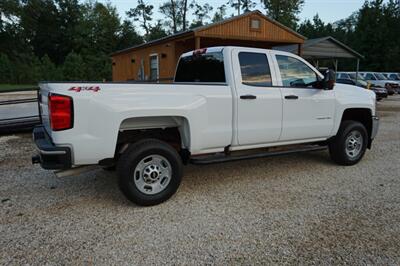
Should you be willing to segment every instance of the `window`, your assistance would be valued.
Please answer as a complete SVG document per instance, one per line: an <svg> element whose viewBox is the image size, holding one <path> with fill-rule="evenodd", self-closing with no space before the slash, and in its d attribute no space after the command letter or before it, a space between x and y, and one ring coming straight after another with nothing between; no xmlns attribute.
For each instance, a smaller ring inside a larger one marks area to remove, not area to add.
<svg viewBox="0 0 400 266"><path fill-rule="evenodd" d="M396 80L396 81L400 80L400 76L399 76L396 74L390 74L389 76L390 80Z"/></svg>
<svg viewBox="0 0 400 266"><path fill-rule="evenodd" d="M157 80L159 79L158 70L158 56L157 54L155 55L150 55L150 80Z"/></svg>
<svg viewBox="0 0 400 266"><path fill-rule="evenodd" d="M367 73L365 77L367 80L376 80L375 76L373 74L369 73Z"/></svg>
<svg viewBox="0 0 400 266"><path fill-rule="evenodd" d="M337 79L336 82L339 83L344 84L355 85L355 84L352 80L348 79Z"/></svg>
<svg viewBox="0 0 400 266"><path fill-rule="evenodd" d="M271 74L266 54L259 53L243 52L239 52L239 61L241 70L242 80L243 84L255 86L272 86Z"/></svg>
<svg viewBox="0 0 400 266"><path fill-rule="evenodd" d="M218 82L225 83L225 74L224 67L223 56L221 52L211 52L209 53L199 54L183 57L180 60L177 69L175 78L175 82Z"/></svg>
<svg viewBox="0 0 400 266"><path fill-rule="evenodd" d="M250 24L250 28L253 30L260 30L261 22L259 19L251 19Z"/></svg>
<svg viewBox="0 0 400 266"><path fill-rule="evenodd" d="M276 58L278 62L279 67L283 86L288 87L313 87L317 86L319 79L318 75L308 66L304 63L297 59L289 56L277 55Z"/></svg>
<svg viewBox="0 0 400 266"><path fill-rule="evenodd" d="M340 78L345 79L351 79L350 75L349 75L345 73L341 73L340 76Z"/></svg>
<svg viewBox="0 0 400 266"><path fill-rule="evenodd" d="M384 75L379 73L375 73L375 76L380 80L387 80L387 79Z"/></svg>

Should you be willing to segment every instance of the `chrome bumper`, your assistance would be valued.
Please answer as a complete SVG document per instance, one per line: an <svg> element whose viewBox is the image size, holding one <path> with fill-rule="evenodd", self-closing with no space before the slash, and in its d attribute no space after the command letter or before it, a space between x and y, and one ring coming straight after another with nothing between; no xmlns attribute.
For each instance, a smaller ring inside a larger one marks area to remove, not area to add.
<svg viewBox="0 0 400 266"><path fill-rule="evenodd" d="M379 127L379 117L373 116L372 119L372 124L371 139L374 139L376 137Z"/></svg>

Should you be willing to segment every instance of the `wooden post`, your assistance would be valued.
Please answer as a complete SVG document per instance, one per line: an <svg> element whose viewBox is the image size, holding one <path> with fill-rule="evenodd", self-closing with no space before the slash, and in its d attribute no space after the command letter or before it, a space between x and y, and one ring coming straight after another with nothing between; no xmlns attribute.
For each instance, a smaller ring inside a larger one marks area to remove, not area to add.
<svg viewBox="0 0 400 266"><path fill-rule="evenodd" d="M298 44L298 54L301 58L302 54L302 44Z"/></svg>
<svg viewBox="0 0 400 266"><path fill-rule="evenodd" d="M201 47L201 42L200 37L195 37L195 50L202 48Z"/></svg>
<svg viewBox="0 0 400 266"><path fill-rule="evenodd" d="M358 82L359 68L360 64L360 60L361 59L357 58L357 65L356 69L357 67L356 72L356 84Z"/></svg>

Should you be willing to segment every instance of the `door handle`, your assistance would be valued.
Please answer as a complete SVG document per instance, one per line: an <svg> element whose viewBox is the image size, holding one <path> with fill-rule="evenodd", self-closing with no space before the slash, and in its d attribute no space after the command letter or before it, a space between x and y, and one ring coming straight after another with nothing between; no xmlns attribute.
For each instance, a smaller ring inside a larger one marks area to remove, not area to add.
<svg viewBox="0 0 400 266"><path fill-rule="evenodd" d="M257 96L253 95L242 95L241 94L240 99L249 100L253 100L257 98Z"/></svg>
<svg viewBox="0 0 400 266"><path fill-rule="evenodd" d="M288 95L284 97L286 98L284 99L288 99L295 100L299 98L297 95Z"/></svg>

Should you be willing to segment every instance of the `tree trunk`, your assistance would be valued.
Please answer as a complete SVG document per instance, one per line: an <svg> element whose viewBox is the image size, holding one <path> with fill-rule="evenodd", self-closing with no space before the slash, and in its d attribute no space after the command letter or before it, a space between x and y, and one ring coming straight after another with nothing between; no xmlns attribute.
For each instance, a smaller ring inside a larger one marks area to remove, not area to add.
<svg viewBox="0 0 400 266"><path fill-rule="evenodd" d="M182 26L183 31L186 31L186 20L187 4L187 0L184 0L183 9L183 28Z"/></svg>

